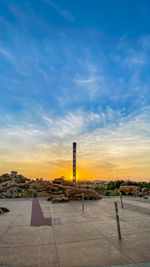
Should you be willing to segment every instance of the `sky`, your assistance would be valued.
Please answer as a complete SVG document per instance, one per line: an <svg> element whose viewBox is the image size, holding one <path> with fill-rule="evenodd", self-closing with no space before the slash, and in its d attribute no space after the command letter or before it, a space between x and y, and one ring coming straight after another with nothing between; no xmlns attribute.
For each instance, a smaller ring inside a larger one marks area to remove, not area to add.
<svg viewBox="0 0 150 267"><path fill-rule="evenodd" d="M150 180L150 30L150 0L31 0L0 0L0 175L15 170L27 177L33 178L42 177L46 179L63 176L72 179L72 142L77 141L77 179L123 179Z"/></svg>

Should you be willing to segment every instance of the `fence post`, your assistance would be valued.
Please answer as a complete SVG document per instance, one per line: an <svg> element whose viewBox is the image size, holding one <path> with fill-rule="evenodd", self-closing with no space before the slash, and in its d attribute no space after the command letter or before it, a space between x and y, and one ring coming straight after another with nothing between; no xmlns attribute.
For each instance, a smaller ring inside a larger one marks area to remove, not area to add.
<svg viewBox="0 0 150 267"><path fill-rule="evenodd" d="M122 193L120 191L120 197L121 203L121 207L124 208L123 202Z"/></svg>
<svg viewBox="0 0 150 267"><path fill-rule="evenodd" d="M82 193L82 210L84 210L84 193Z"/></svg>
<svg viewBox="0 0 150 267"><path fill-rule="evenodd" d="M121 234L120 225L119 218L118 209L117 202L114 202L115 208L116 217L117 225L118 237L121 241Z"/></svg>

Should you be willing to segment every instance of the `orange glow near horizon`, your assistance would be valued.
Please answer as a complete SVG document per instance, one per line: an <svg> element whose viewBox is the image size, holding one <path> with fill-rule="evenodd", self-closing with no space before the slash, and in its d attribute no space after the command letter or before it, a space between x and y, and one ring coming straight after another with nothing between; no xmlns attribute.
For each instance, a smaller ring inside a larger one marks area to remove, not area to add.
<svg viewBox="0 0 150 267"><path fill-rule="evenodd" d="M148 181L150 180L148 175L147 174L146 170L142 168L138 170L138 174L137 176L133 168L129 168L125 170L121 170L121 169L117 171L115 170L113 171L105 170L101 168L94 170L93 168L89 168L79 167L78 165L77 171L77 175L76 179L78 183L78 181L87 180L91 181L94 180L112 180L123 179L128 180L126 179L135 180L143 180ZM0 175L4 173L10 173L12 169L18 171L18 173L23 175L28 178L34 179L43 177L41 178L45 179L52 180L59 177L64 176L66 180L68 180L72 181L73 179L72 171L71 166L69 166L65 168L61 168L54 171L53 172L48 169L45 169L43 165L37 166L33 166L26 164L15 164L13 163L9 168L5 166L4 167ZM26 165L25 169L24 167Z"/></svg>
<svg viewBox="0 0 150 267"><path fill-rule="evenodd" d="M84 144L77 144L77 180L115 180L120 179L141 180L150 181L150 172L149 161L150 149L140 141L134 141L132 145L126 141L123 146L119 138L114 140L106 140L105 143L96 141L92 138L92 143L89 142L85 147ZM32 146L30 152L30 145L26 153L21 156L21 152L27 148L19 144L15 149L6 155L3 155L3 159L1 161L0 174L9 173L14 170L28 178L34 179L39 178L47 179L51 180L63 176L72 181L73 172L72 174L72 143L63 144L59 146L55 145L51 145L52 149L48 148L48 152L43 150L37 150L37 154L32 152Z"/></svg>

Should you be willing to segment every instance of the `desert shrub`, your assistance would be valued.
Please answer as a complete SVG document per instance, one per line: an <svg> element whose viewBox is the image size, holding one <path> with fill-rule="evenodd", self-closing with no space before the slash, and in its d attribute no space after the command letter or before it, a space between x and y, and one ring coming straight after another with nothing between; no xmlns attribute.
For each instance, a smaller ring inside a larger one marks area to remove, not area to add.
<svg viewBox="0 0 150 267"><path fill-rule="evenodd" d="M149 189L148 183L144 182L139 182L138 184L139 188L148 187Z"/></svg>
<svg viewBox="0 0 150 267"><path fill-rule="evenodd" d="M107 185L107 189L110 190L114 190L116 187L116 183L114 181L110 181Z"/></svg>
<svg viewBox="0 0 150 267"><path fill-rule="evenodd" d="M116 190L114 190L110 192L110 196L119 196L119 192L116 188Z"/></svg>
<svg viewBox="0 0 150 267"><path fill-rule="evenodd" d="M95 191L100 194L103 194L106 190L104 186L102 185L97 186L95 187Z"/></svg>
<svg viewBox="0 0 150 267"><path fill-rule="evenodd" d="M106 196L110 196L111 191L110 190L106 190L103 195Z"/></svg>
<svg viewBox="0 0 150 267"><path fill-rule="evenodd" d="M119 190L115 189L117 190L104 190L106 191L102 194L105 196L119 196Z"/></svg>
<svg viewBox="0 0 150 267"><path fill-rule="evenodd" d="M32 190L28 190L28 191L23 192L22 197L33 197L33 191Z"/></svg>
<svg viewBox="0 0 150 267"><path fill-rule="evenodd" d="M20 193L22 193L22 189L21 188L17 188L17 191Z"/></svg>

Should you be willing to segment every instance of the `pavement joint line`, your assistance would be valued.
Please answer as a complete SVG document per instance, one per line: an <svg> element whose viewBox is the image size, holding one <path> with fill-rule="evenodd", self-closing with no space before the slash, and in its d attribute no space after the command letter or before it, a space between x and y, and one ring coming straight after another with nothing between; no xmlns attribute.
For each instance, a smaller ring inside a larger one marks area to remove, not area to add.
<svg viewBox="0 0 150 267"><path fill-rule="evenodd" d="M56 243L55 232L54 233L53 222L52 224L52 228L54 240L54 242L56 254L58 267L60 267L60 263L58 251ZM51 207L49 203L48 208L49 206L50 216L51 214Z"/></svg>
<svg viewBox="0 0 150 267"><path fill-rule="evenodd" d="M123 253L120 251L121 254L126 256L127 258L133 262L133 264L136 264L138 262L135 262L132 258L128 256L126 252ZM118 249L117 245L115 245L111 240L110 241L108 237L109 242L117 249ZM118 242L120 243L123 241L121 240ZM106 267L107 267L107 266L106 265ZM108 267L109 267L109 266L108 265ZM111 267L111 266L110 265L110 267Z"/></svg>
<svg viewBox="0 0 150 267"><path fill-rule="evenodd" d="M33 244L21 245L7 245L9 246L5 245L7 246L1 246L0 244L0 248L13 248L17 247L15 248L20 247L24 248L27 247L34 247L46 245L50 245L54 246L54 243L47 242L45 243L41 243L41 245L37 244Z"/></svg>
<svg viewBox="0 0 150 267"><path fill-rule="evenodd" d="M85 240L76 240L64 242L59 242L56 240L57 245L65 244L72 243L79 243L84 242L97 240L95 241L100 240L106 237L104 235L102 238L98 238L90 239L89 238Z"/></svg>

